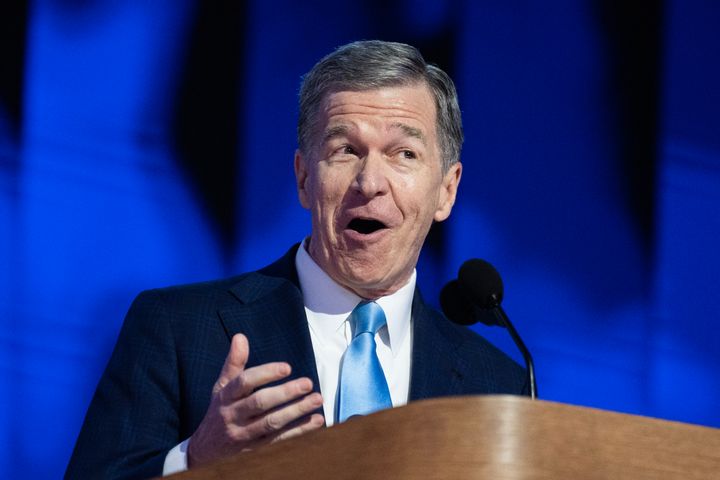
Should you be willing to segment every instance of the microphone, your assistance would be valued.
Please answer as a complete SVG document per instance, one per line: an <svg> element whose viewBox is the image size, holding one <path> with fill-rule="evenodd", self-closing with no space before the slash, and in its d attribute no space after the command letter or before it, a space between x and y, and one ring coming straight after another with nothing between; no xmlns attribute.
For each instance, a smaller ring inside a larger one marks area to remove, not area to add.
<svg viewBox="0 0 720 480"><path fill-rule="evenodd" d="M529 351L501 306L504 291L502 279L496 269L488 262L478 259L471 259L462 264L458 274L458 279L453 279L444 286L440 295L440 303L443 311L448 318L455 323L463 325L472 325L479 321L489 326L500 326L506 328L523 357L526 365L527 382L530 389L530 398L537 399L537 389L533 360Z"/></svg>

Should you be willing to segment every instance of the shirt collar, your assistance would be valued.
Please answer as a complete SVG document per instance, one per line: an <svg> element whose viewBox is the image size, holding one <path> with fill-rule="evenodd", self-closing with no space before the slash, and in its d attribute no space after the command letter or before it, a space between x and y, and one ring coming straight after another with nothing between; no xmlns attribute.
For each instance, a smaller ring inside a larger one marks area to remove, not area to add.
<svg viewBox="0 0 720 480"><path fill-rule="evenodd" d="M295 262L305 307L314 314L307 319L314 323L313 327L328 331L337 332L344 325L352 311L363 299L354 293L338 284L318 266L306 250L304 241L296 254ZM397 349L393 350L393 345L401 345L410 330L411 311L416 281L416 272L414 269L410 278L406 284L394 293L374 300L383 308L386 316L389 345L395 356Z"/></svg>

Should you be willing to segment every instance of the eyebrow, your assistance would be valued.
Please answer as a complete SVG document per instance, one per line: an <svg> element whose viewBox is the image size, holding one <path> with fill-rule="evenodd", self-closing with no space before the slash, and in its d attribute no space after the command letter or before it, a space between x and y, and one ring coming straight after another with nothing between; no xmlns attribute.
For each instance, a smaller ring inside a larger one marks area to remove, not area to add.
<svg viewBox="0 0 720 480"><path fill-rule="evenodd" d="M427 145L426 137L422 130L419 129L400 122L396 122L391 125L392 128L398 128L403 131L404 135L411 137L416 138L421 141L425 145Z"/></svg>
<svg viewBox="0 0 720 480"><path fill-rule="evenodd" d="M323 143L328 141L335 137L342 136L346 136L351 129L346 125L340 124L342 125L337 125L326 129L323 135Z"/></svg>

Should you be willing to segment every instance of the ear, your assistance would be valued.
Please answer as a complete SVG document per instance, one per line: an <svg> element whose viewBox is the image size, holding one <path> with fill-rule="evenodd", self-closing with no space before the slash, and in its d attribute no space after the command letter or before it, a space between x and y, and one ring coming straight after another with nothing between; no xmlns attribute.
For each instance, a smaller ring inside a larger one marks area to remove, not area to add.
<svg viewBox="0 0 720 480"><path fill-rule="evenodd" d="M440 222L448 218L455 202L457 191L460 182L462 171L462 164L458 162L450 167L442 179L440 194L438 198L438 207L435 213L434 218L435 221Z"/></svg>
<svg viewBox="0 0 720 480"><path fill-rule="evenodd" d="M308 171L305 158L299 149L295 151L294 162L294 168L299 201L304 208L309 209L309 199L306 187L308 176Z"/></svg>

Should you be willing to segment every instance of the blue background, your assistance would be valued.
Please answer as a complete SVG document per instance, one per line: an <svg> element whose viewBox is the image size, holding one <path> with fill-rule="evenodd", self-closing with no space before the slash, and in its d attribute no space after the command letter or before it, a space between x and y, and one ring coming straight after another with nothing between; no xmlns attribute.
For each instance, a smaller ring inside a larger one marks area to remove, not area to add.
<svg viewBox="0 0 720 480"><path fill-rule="evenodd" d="M496 264L506 283L505 307L535 356L541 398L720 427L720 250L720 64L720 4L707 0L644 2L553 0L544 2L436 1L249 1L245 2L64 0L4 3L0 10L0 424L0 478L58 478L64 470L88 404L131 300L142 289L227 276L265 265L309 232L309 216L297 203L292 170L299 77L334 47L355 39L374 38L412 42L456 79L465 121L464 172L458 204L450 220L432 231L419 267L419 282L430 302L466 258L482 257ZM482 326L479 330L516 357L515 351L502 331Z"/></svg>

